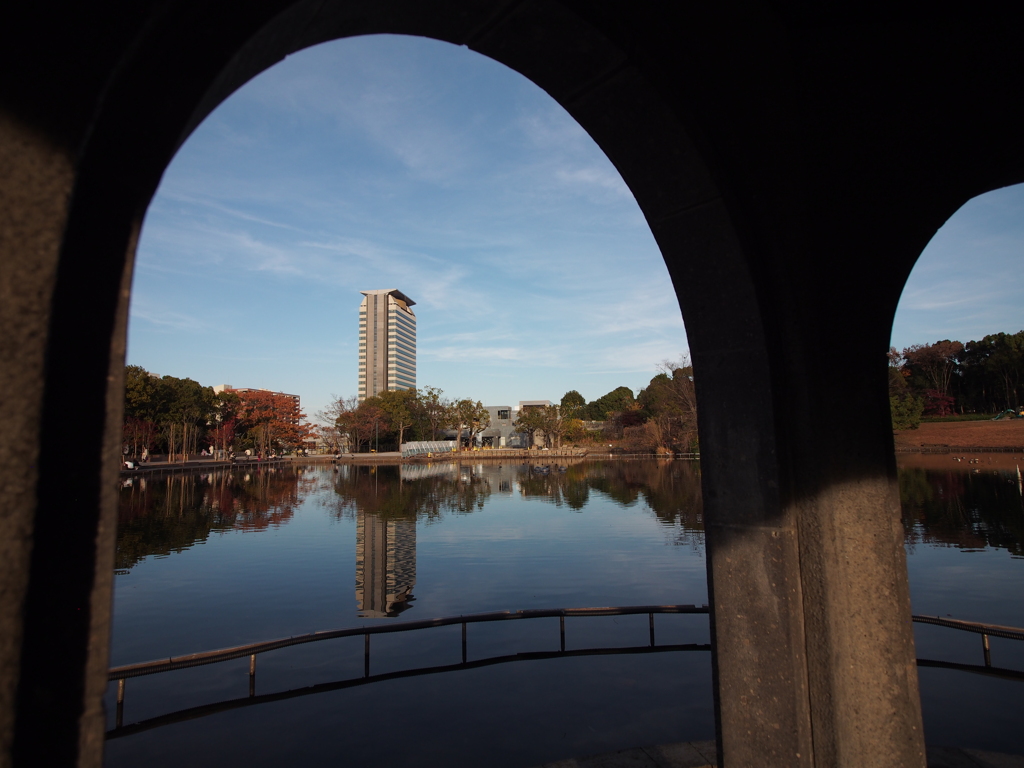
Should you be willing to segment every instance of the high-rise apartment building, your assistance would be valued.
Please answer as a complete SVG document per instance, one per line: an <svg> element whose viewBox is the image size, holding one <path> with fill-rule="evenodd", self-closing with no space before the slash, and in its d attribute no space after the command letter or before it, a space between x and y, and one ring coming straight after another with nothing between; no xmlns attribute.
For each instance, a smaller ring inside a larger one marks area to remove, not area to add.
<svg viewBox="0 0 1024 768"><path fill-rule="evenodd" d="M410 308L416 303L396 289L362 291L364 298L360 307L359 322L359 372L358 397L360 401L388 390L402 390L416 387L416 317Z"/></svg>

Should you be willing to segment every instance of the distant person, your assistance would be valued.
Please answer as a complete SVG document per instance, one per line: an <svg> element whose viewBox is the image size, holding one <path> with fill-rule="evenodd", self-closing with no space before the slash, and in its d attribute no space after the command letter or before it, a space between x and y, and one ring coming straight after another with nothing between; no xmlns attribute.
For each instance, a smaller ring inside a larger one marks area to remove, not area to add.
<svg viewBox="0 0 1024 768"><path fill-rule="evenodd" d="M148 448L144 448L141 455L141 461L144 463L148 463L149 459L149 455Z"/></svg>

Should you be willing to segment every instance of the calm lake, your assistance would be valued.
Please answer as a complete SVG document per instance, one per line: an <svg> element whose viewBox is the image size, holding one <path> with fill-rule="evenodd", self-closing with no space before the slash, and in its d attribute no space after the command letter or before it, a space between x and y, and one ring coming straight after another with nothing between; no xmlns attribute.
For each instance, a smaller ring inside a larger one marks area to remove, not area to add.
<svg viewBox="0 0 1024 768"><path fill-rule="evenodd" d="M447 464L367 467L316 465L125 478L121 489L111 666L115 666L340 628L371 626L505 610L707 603L707 593L698 465L679 461L590 461L544 472L525 464ZM467 625L465 669L460 625L373 636L368 683L363 635L300 645L260 654L250 699L249 657L126 680L121 730L116 728L117 683L108 686L107 766L253 765L528 766L551 760L648 744L714 738L708 624L706 615L656 615L657 646L677 649L651 653L649 616L566 617L563 656L557 617ZM1024 509L1015 473L957 467L954 471L900 471L913 612L1024 627ZM1024 753L1019 704L1024 680L923 666L919 674L929 743ZM981 636L918 623L915 627L919 658L983 666ZM1024 670L1024 642L991 638L992 667ZM583 649L621 649L615 654L583 655ZM399 676L392 673L439 667L452 669Z"/></svg>

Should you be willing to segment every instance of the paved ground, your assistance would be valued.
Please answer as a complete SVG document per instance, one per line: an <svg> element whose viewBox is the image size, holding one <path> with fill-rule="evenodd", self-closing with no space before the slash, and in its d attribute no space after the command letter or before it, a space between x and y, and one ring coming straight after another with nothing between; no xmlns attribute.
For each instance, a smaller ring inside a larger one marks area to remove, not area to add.
<svg viewBox="0 0 1024 768"><path fill-rule="evenodd" d="M538 768L714 768L716 752L715 742L711 741L688 742L631 749L579 758L572 758L544 764ZM946 747L932 747L927 750L927 768L1024 768L1024 756L1019 756Z"/></svg>

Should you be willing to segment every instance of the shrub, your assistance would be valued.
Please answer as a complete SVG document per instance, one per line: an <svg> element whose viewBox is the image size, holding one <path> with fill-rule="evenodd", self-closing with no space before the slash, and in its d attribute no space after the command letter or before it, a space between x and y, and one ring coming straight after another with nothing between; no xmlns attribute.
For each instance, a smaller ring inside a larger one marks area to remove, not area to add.
<svg viewBox="0 0 1024 768"><path fill-rule="evenodd" d="M893 430L915 429L920 425L922 415L924 411L924 402L922 398L909 394L889 396Z"/></svg>

